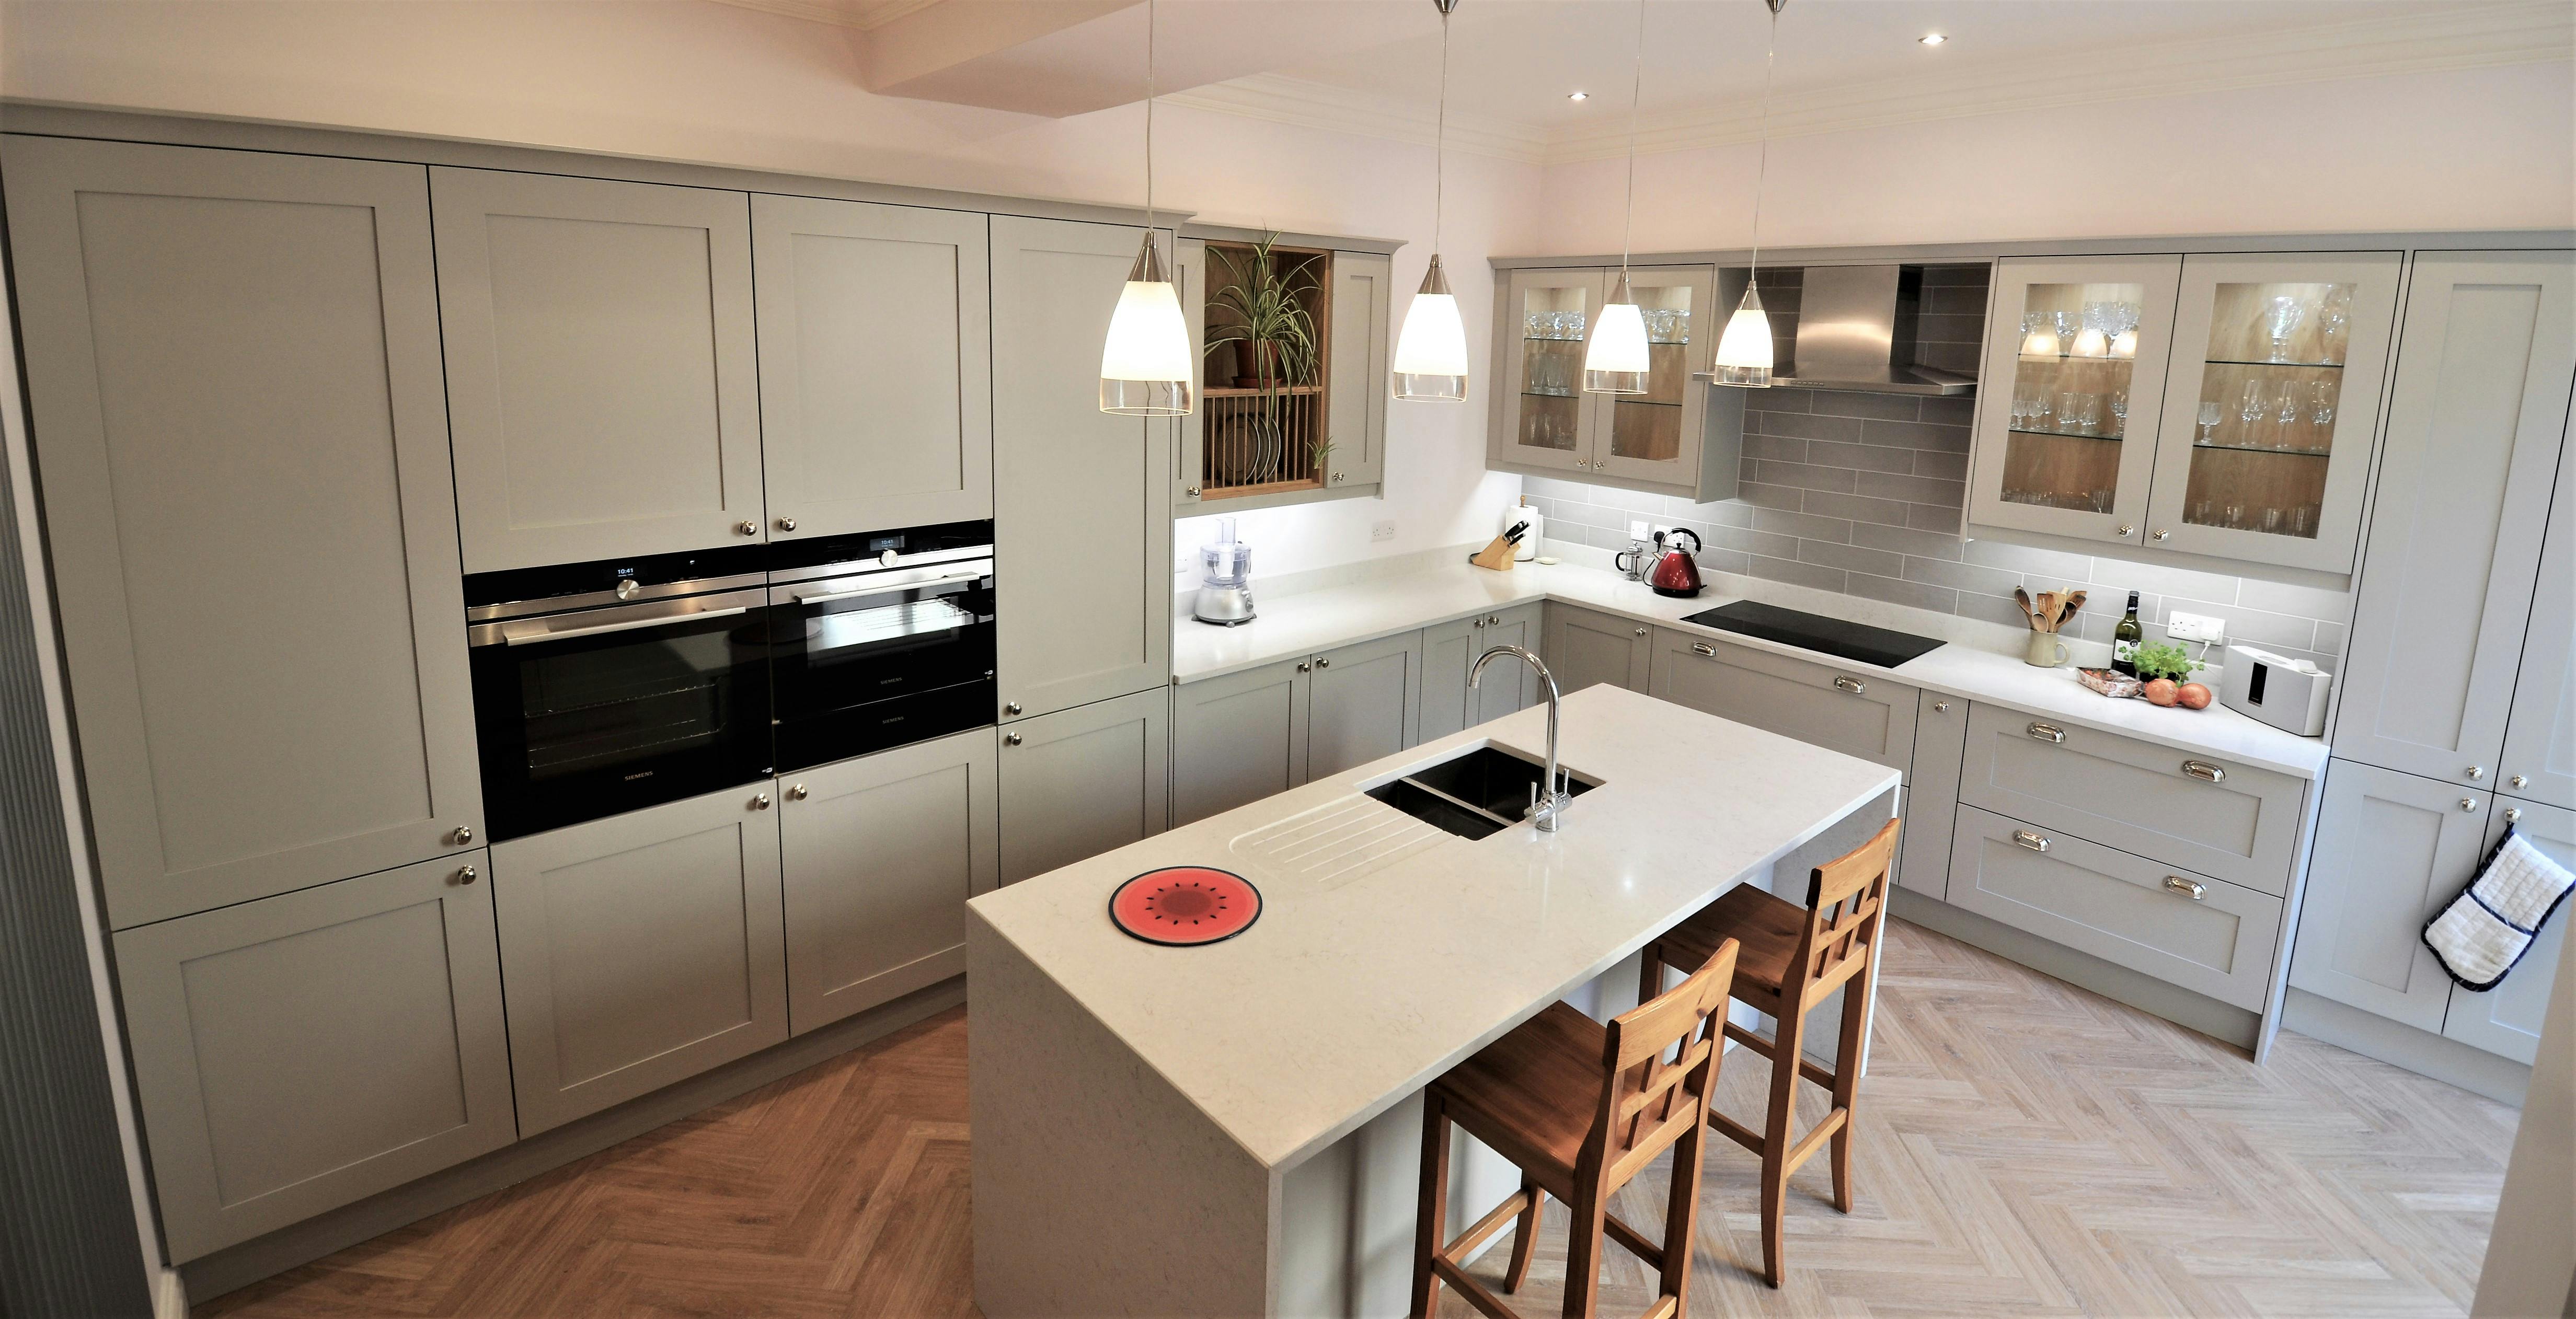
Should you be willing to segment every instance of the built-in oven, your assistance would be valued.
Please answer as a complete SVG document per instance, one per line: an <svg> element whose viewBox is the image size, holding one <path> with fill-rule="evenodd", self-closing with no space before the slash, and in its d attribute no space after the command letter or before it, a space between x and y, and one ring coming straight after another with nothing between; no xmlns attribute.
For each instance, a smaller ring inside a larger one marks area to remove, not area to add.
<svg viewBox="0 0 2576 1319"><path fill-rule="evenodd" d="M469 651L486 820L496 842L765 778L772 772L770 650L773 642L760 546L481 574L467 577Z"/></svg>
<svg viewBox="0 0 2576 1319"><path fill-rule="evenodd" d="M991 522L973 521L773 545L769 593L778 766L784 772L995 723L994 569Z"/></svg>

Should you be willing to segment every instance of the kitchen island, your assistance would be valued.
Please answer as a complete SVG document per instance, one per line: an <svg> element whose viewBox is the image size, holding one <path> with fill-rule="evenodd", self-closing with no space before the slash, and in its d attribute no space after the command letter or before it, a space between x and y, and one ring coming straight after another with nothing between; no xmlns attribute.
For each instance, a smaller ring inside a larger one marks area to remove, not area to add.
<svg viewBox="0 0 2576 1319"><path fill-rule="evenodd" d="M1586 784L1553 834L1522 823L1471 843L1376 801L1365 790L1485 744L1541 759L1548 711L1538 706L974 899L968 921L976 1297L986 1315L1404 1314L1420 1153L1419 1091L1429 1081L1559 997L1604 1016L1634 1005L1634 956L1646 941L1742 882L1802 897L1806 868L1862 840L1893 812L1900 775L1889 768L1604 685L1564 700L1560 758ZM1198 947L1155 946L1124 935L1108 919L1109 895L1130 876L1167 865L1208 865L1246 876L1264 898L1259 921L1234 939ZM1488 1153L1457 1160L1457 1213L1478 1216L1518 1181Z"/></svg>

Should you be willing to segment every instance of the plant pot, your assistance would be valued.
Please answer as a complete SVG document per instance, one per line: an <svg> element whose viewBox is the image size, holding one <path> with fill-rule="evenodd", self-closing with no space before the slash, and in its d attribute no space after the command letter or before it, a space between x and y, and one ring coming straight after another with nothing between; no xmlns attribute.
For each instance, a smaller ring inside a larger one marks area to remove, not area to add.
<svg viewBox="0 0 2576 1319"><path fill-rule="evenodd" d="M1239 388L1279 388L1289 383L1282 368L1279 346L1275 341L1252 339L1234 340L1237 373L1233 381Z"/></svg>

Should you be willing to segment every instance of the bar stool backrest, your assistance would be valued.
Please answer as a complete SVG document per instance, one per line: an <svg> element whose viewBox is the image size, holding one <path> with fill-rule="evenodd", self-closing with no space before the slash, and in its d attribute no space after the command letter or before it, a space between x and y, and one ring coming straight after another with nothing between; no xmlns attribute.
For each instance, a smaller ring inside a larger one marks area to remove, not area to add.
<svg viewBox="0 0 2576 1319"><path fill-rule="evenodd" d="M1900 824L1893 818L1866 843L1812 871L1806 925L1783 992L1803 1003L1830 990L1864 969L1873 953L1880 926L1876 917L1885 900L1888 875Z"/></svg>
<svg viewBox="0 0 2576 1319"><path fill-rule="evenodd" d="M1604 1062L1607 1079L1602 1106L1580 1160L1621 1183L1634 1166L1646 1162L1701 1123L1717 1067L1720 1038L1740 944L1729 938L1700 969L1671 990L1608 1022Z"/></svg>

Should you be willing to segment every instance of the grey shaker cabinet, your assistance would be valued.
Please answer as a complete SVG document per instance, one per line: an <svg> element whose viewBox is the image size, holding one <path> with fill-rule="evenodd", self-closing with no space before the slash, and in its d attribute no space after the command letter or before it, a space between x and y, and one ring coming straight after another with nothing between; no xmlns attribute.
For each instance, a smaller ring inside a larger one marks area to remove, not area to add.
<svg viewBox="0 0 2576 1319"><path fill-rule="evenodd" d="M997 734L989 727L798 772L778 780L790 1032L807 1031L964 972L964 903L998 883Z"/></svg>
<svg viewBox="0 0 2576 1319"><path fill-rule="evenodd" d="M1406 633L1343 647L1315 656L1311 678L1308 723L1307 778L1329 776L1401 751L1419 741L1419 693L1424 654L1421 632Z"/></svg>
<svg viewBox="0 0 2576 1319"><path fill-rule="evenodd" d="M475 851L122 931L115 944L125 1021L164 1232L174 1261L188 1261L507 1145L516 1138L490 885L477 882L487 858Z"/></svg>
<svg viewBox="0 0 2576 1319"><path fill-rule="evenodd" d="M1961 801L2279 896L2287 896L2308 784L2294 776L2078 726L2061 725L2027 712L1975 702L1958 785Z"/></svg>
<svg viewBox="0 0 2576 1319"><path fill-rule="evenodd" d="M2485 791L2495 786L2515 669L2520 662L2576 363L2576 273L2567 253L2421 253L2415 259L2338 707L2330 732L2336 756Z"/></svg>
<svg viewBox="0 0 2576 1319"><path fill-rule="evenodd" d="M1657 630L1650 694L1665 700L1908 772L1911 768L1919 689L1889 679L1661 629Z"/></svg>
<svg viewBox="0 0 2576 1319"><path fill-rule="evenodd" d="M1169 682L1172 596L1171 467L1172 422L1101 413L1098 394L1101 345L1142 235L1133 227L998 216L992 219L993 375L1005 384L995 392L994 445L997 554L1007 567L998 580L997 675L1003 720L1037 716L1153 688L1160 695Z"/></svg>
<svg viewBox="0 0 2576 1319"><path fill-rule="evenodd" d="M1341 251L1333 254L1330 299L1328 455L1329 484L1339 489L1383 483L1386 413L1391 394L1390 347L1392 261L1390 256Z"/></svg>
<svg viewBox="0 0 2576 1319"><path fill-rule="evenodd" d="M2107 846L1964 805L1959 807L1946 898L1954 905L2240 1008L2259 1011L2265 999L2284 912L2283 899L2175 868Z"/></svg>
<svg viewBox="0 0 2576 1319"><path fill-rule="evenodd" d="M1173 780L1172 823L1176 827L1284 792L1306 782L1312 661L1310 657L1180 684L1173 689Z"/></svg>
<svg viewBox="0 0 2576 1319"><path fill-rule="evenodd" d="M2426 1031L2441 1031L2452 984L2419 935L2424 924L2474 873L2489 802L2483 791L2339 759L2329 766L2290 972L2291 985Z"/></svg>
<svg viewBox="0 0 2576 1319"><path fill-rule="evenodd" d="M1560 603L1546 606L1543 654L1564 694L1604 682L1642 693L1649 691L1652 628L1626 619Z"/></svg>
<svg viewBox="0 0 2576 1319"><path fill-rule="evenodd" d="M1006 724L999 757L1001 882L1013 883L1163 832L1169 816L1170 688L1159 688Z"/></svg>
<svg viewBox="0 0 2576 1319"><path fill-rule="evenodd" d="M755 193L751 213L758 338L761 438L772 540L990 518L992 511L992 392L987 218L984 214Z"/></svg>
<svg viewBox="0 0 2576 1319"><path fill-rule="evenodd" d="M1894 876L1897 884L1938 899L1946 896L1964 754L1969 733L1971 705L1966 699L1925 692L1920 697L1910 766L1898 811L1904 823Z"/></svg>
<svg viewBox="0 0 2576 1319"><path fill-rule="evenodd" d="M1422 631L1423 657L1417 741L1426 741L1504 716L1544 699L1535 672L1519 661L1500 661L1489 669L1481 687L1470 688L1467 681L1477 658L1495 648L1512 644L1538 654L1543 644L1544 604L1535 602L1433 626Z"/></svg>
<svg viewBox="0 0 2576 1319"><path fill-rule="evenodd" d="M2534 1063L2555 976L2566 973L2562 963L2571 903L2564 900L2541 926L2527 954L2494 989L2480 993L2452 983L2442 1033L2456 1040L2528 1065ZM2500 796L2494 798L2478 859L2483 860L2510 827L2562 866L2576 867L2576 811Z"/></svg>
<svg viewBox="0 0 2576 1319"><path fill-rule="evenodd" d="M761 538L765 526L748 198L734 191L442 167L431 170L458 516L467 572L703 549Z"/></svg>
<svg viewBox="0 0 2576 1319"><path fill-rule="evenodd" d="M533 1135L756 1051L787 1037L778 824L770 782L764 781L501 843L492 848L492 880L508 1006L510 1049L522 1135Z"/></svg>
<svg viewBox="0 0 2576 1319"><path fill-rule="evenodd" d="M447 445L426 175L415 165L11 136L0 145L34 435L86 789L110 926L121 928L461 852L482 823Z"/></svg>
<svg viewBox="0 0 2576 1319"><path fill-rule="evenodd" d="M2506 731L2496 787L2500 793L2576 811L2576 444L2562 449L2556 488Z"/></svg>

